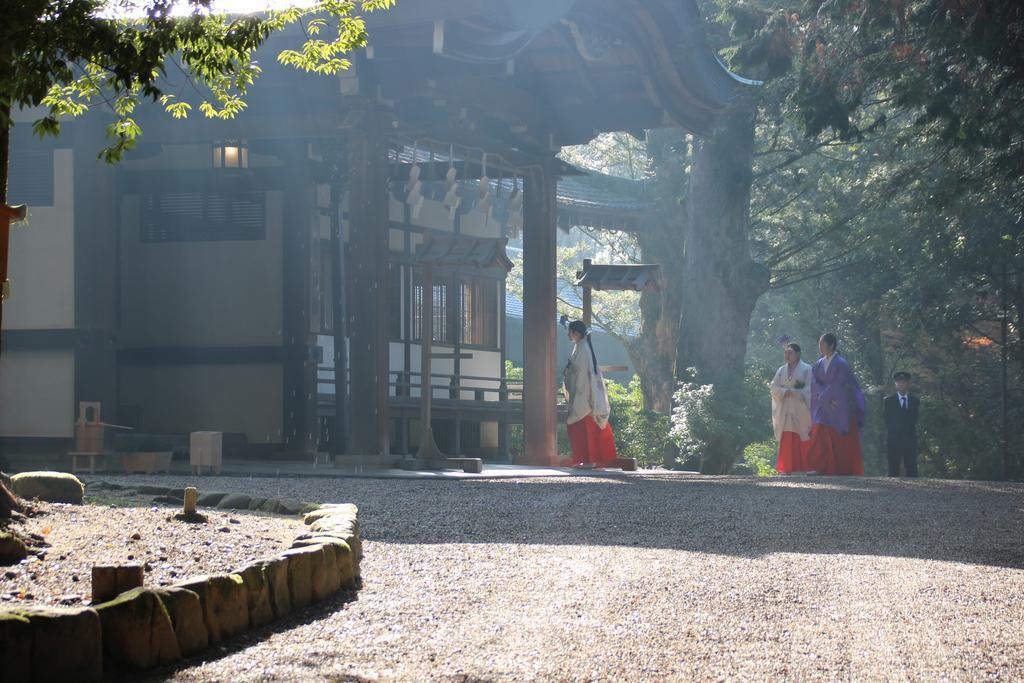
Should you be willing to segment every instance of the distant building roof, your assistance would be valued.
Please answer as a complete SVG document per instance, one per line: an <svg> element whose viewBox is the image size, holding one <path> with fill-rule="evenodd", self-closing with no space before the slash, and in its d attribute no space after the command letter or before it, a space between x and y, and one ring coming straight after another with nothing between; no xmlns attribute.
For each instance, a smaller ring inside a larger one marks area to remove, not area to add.
<svg viewBox="0 0 1024 683"><path fill-rule="evenodd" d="M619 291L627 290L638 291L660 291L660 266L656 264L593 264L585 259L583 270L577 272L576 286L588 286L596 290Z"/></svg>
<svg viewBox="0 0 1024 683"><path fill-rule="evenodd" d="M417 262L452 267L501 268L507 272L512 269L512 264L505 252L506 239L482 238L455 235L449 236L434 235L422 244L417 252Z"/></svg>
<svg viewBox="0 0 1024 683"><path fill-rule="evenodd" d="M655 202L648 198L644 181L611 176L592 171L586 171L586 175L564 177L559 179L557 188L558 224L565 231L577 226L597 229L620 230L634 232L642 228L643 223L650 219L655 209Z"/></svg>

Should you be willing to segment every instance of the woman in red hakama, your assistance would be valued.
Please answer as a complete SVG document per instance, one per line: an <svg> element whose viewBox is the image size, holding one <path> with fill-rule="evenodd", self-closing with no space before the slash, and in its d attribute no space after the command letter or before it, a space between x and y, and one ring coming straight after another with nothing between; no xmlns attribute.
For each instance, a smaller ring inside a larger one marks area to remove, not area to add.
<svg viewBox="0 0 1024 683"><path fill-rule="evenodd" d="M769 387L772 400L772 419L774 434L779 443L777 470L783 474L807 471L806 457L812 426L810 407L811 399L811 366L800 359L801 349L797 343L789 343L784 346L785 364L778 369Z"/></svg>
<svg viewBox="0 0 1024 683"><path fill-rule="evenodd" d="M590 468L603 466L611 463L617 458L613 431L609 422L610 410L606 388L586 326L582 321L576 320L569 324L568 335L574 347L563 374L564 385L568 398L567 430L572 451L573 466Z"/></svg>
<svg viewBox="0 0 1024 683"><path fill-rule="evenodd" d="M864 470L857 418L853 415L847 434L842 434L835 428L823 423L815 423L812 431L810 443L806 456L808 470L822 475L839 476L863 476Z"/></svg>
<svg viewBox="0 0 1024 683"><path fill-rule="evenodd" d="M788 474L807 471L812 468L808 466L807 458L810 441L801 440L798 434L787 430L782 435L779 445L778 458L776 469L779 473Z"/></svg>
<svg viewBox="0 0 1024 683"><path fill-rule="evenodd" d="M813 367L812 402L812 412L813 426L807 458L809 468L819 474L862 476L864 471L859 434L864 423L865 409L864 396L849 364L838 354L836 337L832 333L821 336L819 346L822 356Z"/></svg>

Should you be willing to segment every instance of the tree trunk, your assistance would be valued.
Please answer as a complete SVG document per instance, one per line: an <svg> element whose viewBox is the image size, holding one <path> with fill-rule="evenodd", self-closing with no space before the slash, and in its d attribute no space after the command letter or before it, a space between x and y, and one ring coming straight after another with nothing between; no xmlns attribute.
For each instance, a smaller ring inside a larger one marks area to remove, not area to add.
<svg viewBox="0 0 1024 683"><path fill-rule="evenodd" d="M11 126L10 119L10 109L9 105L0 104L0 204L7 204L7 195L10 141Z"/></svg>
<svg viewBox="0 0 1024 683"><path fill-rule="evenodd" d="M699 140L696 145L690 178L681 287L681 325L675 370L679 378L691 379L688 368L695 368L700 383L735 384L742 379L751 317L756 301L769 287L769 269L751 258L748 232L756 106L744 100L723 114L711 137ZM719 473L726 472L738 455L726 447L704 454L701 471Z"/></svg>
<svg viewBox="0 0 1024 683"><path fill-rule="evenodd" d="M657 206L656 216L637 234L643 261L660 265L663 287L661 292L643 292L640 299L641 321L641 334L631 345L630 352L640 378L645 405L648 409L664 414L670 414L675 386L675 364L680 322L681 294L678 284L681 280L685 215L680 206L686 191L686 170L689 146L684 133L677 129L650 130L647 137L648 153L652 161L654 196Z"/></svg>
<svg viewBox="0 0 1024 683"><path fill-rule="evenodd" d="M862 444L874 446L865 449L864 460L869 470L876 469L880 473L887 472L886 441L885 429L883 427L883 403L890 372L886 368L881 326L882 312L882 303L879 299L866 304L853 318L853 323L862 335L862 352L860 365L869 373L860 379L866 394L869 413L865 430L862 436Z"/></svg>
<svg viewBox="0 0 1024 683"><path fill-rule="evenodd" d="M630 345L630 354L640 378L645 407L650 410L667 415L671 413L672 399L675 388L675 351L678 343L680 302L679 290L674 287L663 292L643 292L640 299L641 321L641 333ZM649 251L644 249L644 261L657 263L660 259L648 257ZM669 270L661 263L663 276Z"/></svg>
<svg viewBox="0 0 1024 683"><path fill-rule="evenodd" d="M9 121L10 107L5 105L0 105L0 205L7 204L7 191L9 162L10 124L4 122ZM6 486L6 477L0 477L0 519L5 519L11 516L12 511L22 510L17 498ZM2 352L2 323L3 303L0 299L0 352ZM1 449L0 451L0 467L6 464ZM4 474L0 470L0 475Z"/></svg>

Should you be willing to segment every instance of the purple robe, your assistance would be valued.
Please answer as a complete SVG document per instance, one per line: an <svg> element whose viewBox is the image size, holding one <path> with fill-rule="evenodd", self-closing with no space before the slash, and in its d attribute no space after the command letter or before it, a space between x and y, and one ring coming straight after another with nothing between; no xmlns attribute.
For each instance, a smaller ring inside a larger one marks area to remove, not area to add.
<svg viewBox="0 0 1024 683"><path fill-rule="evenodd" d="M865 399L858 382L854 375L850 366L842 357L836 354L825 372L825 358L820 358L812 368L811 409L813 423L820 423L833 428L842 435L848 433L852 414L856 414L859 428L863 428L865 420Z"/></svg>

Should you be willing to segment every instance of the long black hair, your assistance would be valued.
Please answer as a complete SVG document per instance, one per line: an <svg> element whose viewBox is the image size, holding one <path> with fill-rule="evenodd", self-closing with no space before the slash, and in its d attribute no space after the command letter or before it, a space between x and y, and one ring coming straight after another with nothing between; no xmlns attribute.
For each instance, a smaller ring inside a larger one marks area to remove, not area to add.
<svg viewBox="0 0 1024 683"><path fill-rule="evenodd" d="M832 352L839 353L838 342L836 335L832 333L825 333L820 339L834 351Z"/></svg>
<svg viewBox="0 0 1024 683"><path fill-rule="evenodd" d="M590 332L585 324L582 320L573 320L568 326L569 332L578 334L582 337L586 339L592 359L593 369L595 374L599 373L596 357L591 338Z"/></svg>

